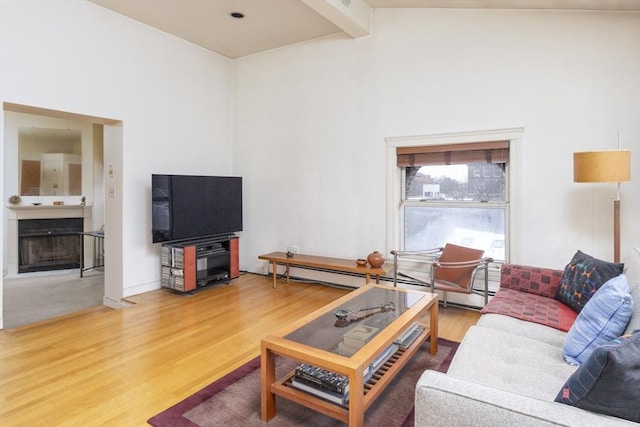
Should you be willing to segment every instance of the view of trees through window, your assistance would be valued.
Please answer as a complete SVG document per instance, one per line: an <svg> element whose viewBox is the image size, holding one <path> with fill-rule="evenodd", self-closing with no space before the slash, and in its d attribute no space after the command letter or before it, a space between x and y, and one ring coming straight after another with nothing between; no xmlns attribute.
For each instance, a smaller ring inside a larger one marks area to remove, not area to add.
<svg viewBox="0 0 640 427"><path fill-rule="evenodd" d="M504 164L490 163L476 164L448 165L413 167L405 168L406 174L405 199L415 199L472 201L495 201L504 202L506 193Z"/></svg>
<svg viewBox="0 0 640 427"><path fill-rule="evenodd" d="M485 250L485 256L490 256L497 260L505 260L506 196L506 176L504 163L470 163L455 165L439 165L404 168L405 176L404 201L404 250L417 250L443 246L448 242Z"/></svg>

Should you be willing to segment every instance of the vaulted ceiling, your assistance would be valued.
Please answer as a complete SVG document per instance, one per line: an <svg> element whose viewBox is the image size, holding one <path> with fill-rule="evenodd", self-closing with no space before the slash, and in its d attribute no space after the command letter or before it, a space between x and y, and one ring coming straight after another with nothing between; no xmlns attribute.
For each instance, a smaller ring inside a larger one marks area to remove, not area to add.
<svg viewBox="0 0 640 427"><path fill-rule="evenodd" d="M162 0L91 0L92 2L133 19L181 38L230 58L236 58L344 31L355 37L365 35L368 31L362 23L374 8L471 8L494 9L544 9L577 10L640 11L640 0ZM241 13L243 18L233 18L231 13Z"/></svg>

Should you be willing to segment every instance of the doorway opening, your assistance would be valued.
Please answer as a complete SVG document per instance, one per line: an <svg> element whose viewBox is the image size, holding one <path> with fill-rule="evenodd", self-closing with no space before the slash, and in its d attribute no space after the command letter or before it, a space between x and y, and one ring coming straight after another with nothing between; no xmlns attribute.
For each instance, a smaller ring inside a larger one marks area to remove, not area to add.
<svg viewBox="0 0 640 427"><path fill-rule="evenodd" d="M110 168L121 168L122 134L121 121L4 102L3 107L4 142L3 198L20 194L17 205L4 208L2 240L4 251L2 262L3 277L0 281L0 328L10 325L7 307L20 301L15 292L17 282L19 293L29 288L39 294L55 293L55 282L94 282L89 304L117 308L122 296L122 259L109 259L107 248L105 264L81 276L80 272L83 262L76 262L84 251L77 251L82 238L67 233L62 237L67 257L71 255L75 259L58 270L43 267L36 270L19 268L18 264L27 259L38 264L49 257L49 248L42 238L56 244L61 242L59 238L46 239L47 236L23 236L23 242L18 244L17 217L25 218L48 219L44 212L61 211L77 207L89 213L84 219L80 232L107 231L111 222L115 233L105 233L104 246L121 247L122 238L120 234L122 218L121 203L105 199L105 158L109 159ZM18 130L29 126L37 130L38 138L32 137L28 142L27 155L19 154ZM63 133L82 135L81 149L66 150L57 138ZM43 159L51 160L51 153L61 159L60 170L69 170L58 177L52 175L57 170L46 165ZM21 163L26 160L28 165L37 162L41 165L40 176L32 171L38 168L28 168L26 183L22 184ZM35 148L43 134L49 136L52 143L48 153L39 154ZM51 286L34 290L34 283L49 282ZM95 298L95 282L99 283L99 299ZM15 233L9 225L15 215ZM84 256L88 259L95 255L89 250ZM116 183L118 194L122 194L120 183ZM75 303L69 306L74 311L79 311ZM47 181L43 181L45 168L48 172ZM11 292L5 289L4 283L10 284ZM75 291L80 292L84 287L76 285ZM52 302L57 299L50 295L47 300ZM50 187L54 190L48 193L43 190ZM46 217L38 218L39 211ZM109 208L114 203L117 209ZM26 298L33 303L34 298Z"/></svg>

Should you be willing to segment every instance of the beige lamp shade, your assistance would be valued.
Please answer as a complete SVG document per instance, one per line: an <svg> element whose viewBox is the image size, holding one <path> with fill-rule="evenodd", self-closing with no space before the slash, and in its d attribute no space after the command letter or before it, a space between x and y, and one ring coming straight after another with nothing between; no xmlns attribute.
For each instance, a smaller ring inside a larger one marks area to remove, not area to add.
<svg viewBox="0 0 640 427"><path fill-rule="evenodd" d="M631 150L608 150L606 151L600 151L580 152L574 153L574 182L586 182L590 183L599 182L613 182L617 183L630 181L630 168Z"/></svg>

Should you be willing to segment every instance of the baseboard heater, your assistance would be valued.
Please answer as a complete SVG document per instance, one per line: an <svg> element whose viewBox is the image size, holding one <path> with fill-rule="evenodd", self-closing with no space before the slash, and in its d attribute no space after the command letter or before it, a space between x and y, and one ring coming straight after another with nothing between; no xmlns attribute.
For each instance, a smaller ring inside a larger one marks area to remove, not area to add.
<svg viewBox="0 0 640 427"><path fill-rule="evenodd" d="M315 283L348 289L356 289L359 287L346 284L337 283L333 282L305 277L290 275L289 278L292 281ZM363 278L365 274L362 274L325 269L311 266L292 266L291 270L295 269L310 270L333 275L340 275ZM409 279L396 278L396 282L400 284L414 286L424 288L430 290L431 286L430 285L418 283ZM465 309L478 310L484 307L460 303L456 302L448 301L446 305ZM387 284L393 284L393 276L380 276L380 282L387 282ZM278 278L282 279L286 278L285 273L277 274ZM495 291L489 290L488 294L490 297L495 295ZM270 276L269 271L264 276Z"/></svg>

